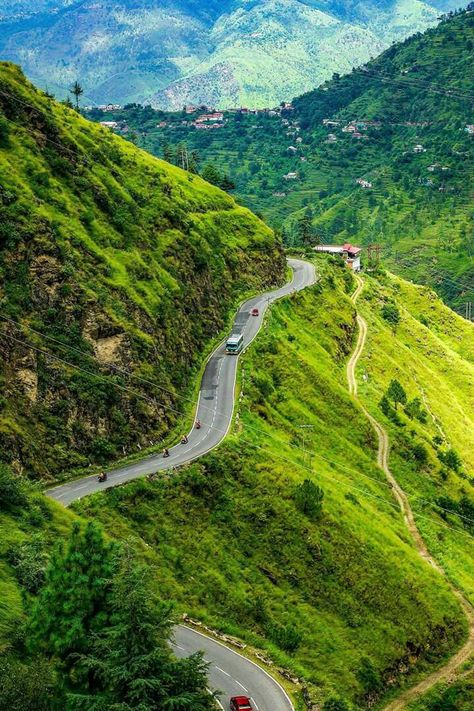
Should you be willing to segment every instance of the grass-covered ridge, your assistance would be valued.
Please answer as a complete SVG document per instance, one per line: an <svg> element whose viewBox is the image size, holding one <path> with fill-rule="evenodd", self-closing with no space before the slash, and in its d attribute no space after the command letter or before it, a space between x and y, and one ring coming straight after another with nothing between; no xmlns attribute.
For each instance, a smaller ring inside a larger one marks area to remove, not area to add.
<svg viewBox="0 0 474 711"><path fill-rule="evenodd" d="M27 82L18 67L4 63L0 65L0 313L13 321L2 321L2 410L0 416L0 442L2 456L18 468L48 479L63 470L107 461L164 434L175 421L179 393L183 393L194 377L203 352L224 325L230 312L242 295L282 280L284 269L284 258L271 230L229 196L199 179L150 156L54 101ZM82 372L48 356L43 351L50 352L82 368ZM100 376L112 374L118 384L134 391L120 389ZM136 377L109 369L114 365Z"/></svg>
<svg viewBox="0 0 474 711"><path fill-rule="evenodd" d="M78 503L77 511L100 519L114 537L135 536L149 565L154 568L161 593L177 600L180 608L270 651L273 657L308 680L315 701L322 701L336 692L364 708L393 690L407 678L423 675L460 644L465 632L465 620L445 581L416 552L385 479L375 465L375 441L369 424L347 392L344 363L354 344L355 314L349 298L350 276L335 265L327 269L322 262L321 269L327 272L319 285L273 307L268 325L244 358L237 420L230 438L205 460L183 469L177 477L137 482ZM449 478L440 482L440 493L455 496L457 485ZM309 479L325 493L320 512L318 497L303 480ZM460 371L457 366L444 377L456 379ZM473 573L458 560L466 579ZM408 459L406 466L414 473L414 463ZM444 333L443 321L433 323ZM426 514L437 518L435 509Z"/></svg>

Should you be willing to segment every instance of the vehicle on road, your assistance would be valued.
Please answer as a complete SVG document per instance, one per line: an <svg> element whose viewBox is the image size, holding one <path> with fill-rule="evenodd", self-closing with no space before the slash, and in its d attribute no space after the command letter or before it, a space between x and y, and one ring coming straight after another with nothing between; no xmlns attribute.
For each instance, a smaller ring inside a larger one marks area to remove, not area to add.
<svg viewBox="0 0 474 711"><path fill-rule="evenodd" d="M243 347L243 334L232 334L228 339L226 343L226 353L229 354L235 355L241 352Z"/></svg>
<svg viewBox="0 0 474 711"><path fill-rule="evenodd" d="M259 316L259 309L255 307L251 311L251 315L254 316Z"/></svg>
<svg viewBox="0 0 474 711"><path fill-rule="evenodd" d="M107 481L107 473L105 472L101 472L98 476L98 481L101 483Z"/></svg>
<svg viewBox="0 0 474 711"><path fill-rule="evenodd" d="M253 711L253 708L248 697L242 696L231 697L230 704L230 711Z"/></svg>

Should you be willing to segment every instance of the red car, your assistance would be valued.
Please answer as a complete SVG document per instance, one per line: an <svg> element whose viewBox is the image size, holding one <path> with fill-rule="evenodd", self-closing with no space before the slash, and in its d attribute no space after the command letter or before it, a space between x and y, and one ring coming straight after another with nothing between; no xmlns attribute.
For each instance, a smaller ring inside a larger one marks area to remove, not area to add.
<svg viewBox="0 0 474 711"><path fill-rule="evenodd" d="M253 708L248 697L242 696L231 697L230 704L230 711L253 711Z"/></svg>
<svg viewBox="0 0 474 711"><path fill-rule="evenodd" d="M253 308L251 311L251 315L254 316L259 316L259 309L257 308Z"/></svg>

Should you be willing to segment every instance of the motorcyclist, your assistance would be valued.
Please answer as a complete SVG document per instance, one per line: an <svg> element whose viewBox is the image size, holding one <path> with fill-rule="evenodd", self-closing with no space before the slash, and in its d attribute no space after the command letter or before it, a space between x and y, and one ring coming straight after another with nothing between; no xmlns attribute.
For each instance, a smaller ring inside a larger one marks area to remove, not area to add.
<svg viewBox="0 0 474 711"><path fill-rule="evenodd" d="M163 451L163 458L166 458L170 456L169 450L168 448L164 448Z"/></svg>
<svg viewBox="0 0 474 711"><path fill-rule="evenodd" d="M98 477L98 481L100 482L104 482L107 480L107 476L106 472L101 472Z"/></svg>
<svg viewBox="0 0 474 711"><path fill-rule="evenodd" d="M196 429L200 429L201 427L201 421L198 419L195 424Z"/></svg>
<svg viewBox="0 0 474 711"><path fill-rule="evenodd" d="M181 440L181 444L186 444L188 443L188 439L187 435L183 435L182 439Z"/></svg>

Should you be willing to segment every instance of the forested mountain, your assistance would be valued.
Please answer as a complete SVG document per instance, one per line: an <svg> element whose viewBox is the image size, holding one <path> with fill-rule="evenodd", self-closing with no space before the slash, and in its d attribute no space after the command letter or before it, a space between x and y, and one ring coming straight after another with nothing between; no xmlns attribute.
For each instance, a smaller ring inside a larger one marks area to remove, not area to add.
<svg viewBox="0 0 474 711"><path fill-rule="evenodd" d="M65 470L111 459L165 434L180 410L175 397L189 385L201 353L221 329L228 314L242 294L280 281L284 272L284 258L271 230L226 194L191 175L158 160L79 116L75 110L61 106L28 83L16 66L0 64L0 321L2 398L0 420L1 449L17 468L49 480ZM119 388L103 378L111 373ZM150 380L166 392L150 388ZM163 393L159 404L154 400L158 392Z"/></svg>
<svg viewBox="0 0 474 711"><path fill-rule="evenodd" d="M102 0L93 3L82 0L44 0L37 2L0 0L0 57L22 65L27 75L43 87L63 97L76 79L83 84L88 101L101 103L138 101L169 109L181 108L184 103L230 106L271 106L309 89L331 76L333 72L344 72L376 55L391 43L436 23L440 11L457 6L456 0L392 0L359 2L354 0L210 0Z"/></svg>
<svg viewBox="0 0 474 711"><path fill-rule="evenodd" d="M137 132L139 142L150 151L180 161L183 145L198 152L202 170L209 162L235 184L237 197L282 231L287 244L351 241L382 244L384 260L394 269L414 279L434 285L447 301L463 310L465 302L471 300L474 283L474 249L472 228L474 135L473 123L474 75L472 69L474 38L474 16L471 10L446 19L438 27L396 45L360 69L322 84L319 88L294 100L291 110L253 114L227 113L217 130L198 130L199 112L193 116L154 114L151 110L133 107L114 116Z"/></svg>

